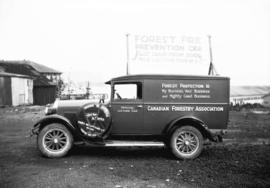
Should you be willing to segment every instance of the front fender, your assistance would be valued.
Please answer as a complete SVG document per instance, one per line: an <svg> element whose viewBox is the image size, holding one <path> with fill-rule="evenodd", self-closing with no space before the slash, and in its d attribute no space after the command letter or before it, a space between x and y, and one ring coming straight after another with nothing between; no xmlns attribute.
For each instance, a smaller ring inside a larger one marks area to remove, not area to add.
<svg viewBox="0 0 270 188"><path fill-rule="evenodd" d="M75 133L76 129L69 120L65 117L60 115L54 114L53 115L49 115L37 121L34 125L31 131L31 135L37 135L42 128L51 123L60 123L64 125L67 129L71 131L71 133Z"/></svg>

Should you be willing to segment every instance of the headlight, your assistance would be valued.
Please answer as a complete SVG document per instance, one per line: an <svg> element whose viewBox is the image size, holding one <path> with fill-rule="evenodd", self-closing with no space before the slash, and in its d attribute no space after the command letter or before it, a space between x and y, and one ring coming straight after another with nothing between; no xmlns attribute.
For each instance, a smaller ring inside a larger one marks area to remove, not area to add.
<svg viewBox="0 0 270 188"><path fill-rule="evenodd" d="M45 115L48 115L49 108L50 107L46 106L45 111Z"/></svg>
<svg viewBox="0 0 270 188"><path fill-rule="evenodd" d="M58 106L58 99L56 99L54 103L52 104L54 105L47 105L45 109L45 115L55 114L56 112L56 110Z"/></svg>
<svg viewBox="0 0 270 188"><path fill-rule="evenodd" d="M52 107L46 107L45 110L45 115L49 115L54 114L56 113L56 109Z"/></svg>
<svg viewBox="0 0 270 188"><path fill-rule="evenodd" d="M59 108L58 107L59 99L56 99L52 107L55 109Z"/></svg>

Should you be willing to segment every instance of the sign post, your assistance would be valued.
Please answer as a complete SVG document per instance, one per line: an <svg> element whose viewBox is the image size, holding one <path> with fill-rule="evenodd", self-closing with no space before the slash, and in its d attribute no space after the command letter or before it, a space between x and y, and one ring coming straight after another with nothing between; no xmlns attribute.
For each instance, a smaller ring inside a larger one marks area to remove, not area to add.
<svg viewBox="0 0 270 188"><path fill-rule="evenodd" d="M126 42L127 54L126 55L127 61L126 64L127 62L126 67L126 75L129 75L129 34L126 34Z"/></svg>
<svg viewBox="0 0 270 188"><path fill-rule="evenodd" d="M208 35L209 50L210 58L210 63L208 73L208 75L213 75L217 74L217 72L214 67L213 62L212 52L211 41L211 37L212 36Z"/></svg>

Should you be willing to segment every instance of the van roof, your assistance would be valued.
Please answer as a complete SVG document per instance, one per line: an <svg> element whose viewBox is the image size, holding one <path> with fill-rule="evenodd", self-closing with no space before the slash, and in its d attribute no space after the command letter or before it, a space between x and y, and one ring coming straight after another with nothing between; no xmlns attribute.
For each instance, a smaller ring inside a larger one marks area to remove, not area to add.
<svg viewBox="0 0 270 188"><path fill-rule="evenodd" d="M185 79L189 80L190 79L192 80L197 79L204 80L213 79L217 80L224 79L229 79L228 77L214 76L196 75L175 75L157 74L140 74L136 75L129 75L117 77L110 80L106 82L106 84L110 84L113 81L126 81L131 80L129 81L142 80L148 79L161 80L172 80Z"/></svg>

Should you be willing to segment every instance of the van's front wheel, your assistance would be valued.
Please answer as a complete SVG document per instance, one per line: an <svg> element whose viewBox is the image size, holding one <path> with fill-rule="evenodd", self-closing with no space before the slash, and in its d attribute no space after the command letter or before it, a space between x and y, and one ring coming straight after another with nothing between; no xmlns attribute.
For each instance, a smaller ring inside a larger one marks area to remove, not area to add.
<svg viewBox="0 0 270 188"><path fill-rule="evenodd" d="M173 133L171 137L170 144L172 152L177 158L184 159L193 159L199 156L202 151L203 147L203 137L199 130L194 127L190 126L183 126L181 127L176 129Z"/></svg>
<svg viewBox="0 0 270 188"><path fill-rule="evenodd" d="M38 136L37 141L38 147L42 154L47 157L52 158L56 158L65 156L70 149L71 149L73 141L73 138L70 132L64 125L56 123L54 123L46 126L41 130Z"/></svg>

